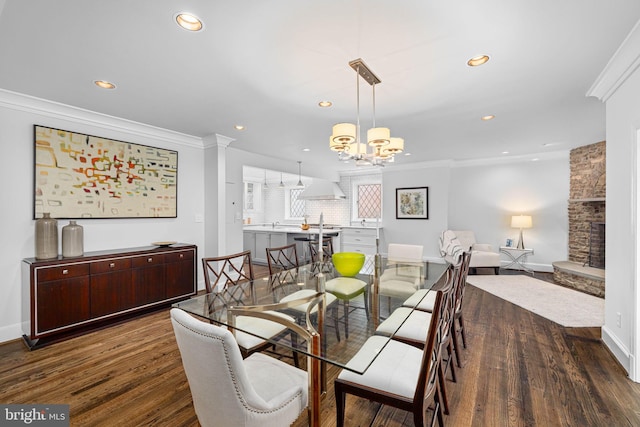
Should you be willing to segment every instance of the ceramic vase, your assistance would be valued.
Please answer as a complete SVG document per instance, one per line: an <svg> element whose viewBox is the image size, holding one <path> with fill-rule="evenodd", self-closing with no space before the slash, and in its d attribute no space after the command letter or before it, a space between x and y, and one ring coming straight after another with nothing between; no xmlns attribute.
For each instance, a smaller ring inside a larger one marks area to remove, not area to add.
<svg viewBox="0 0 640 427"><path fill-rule="evenodd" d="M63 257L77 257L83 255L83 227L74 221L70 221L69 224L62 228L62 253Z"/></svg>
<svg viewBox="0 0 640 427"><path fill-rule="evenodd" d="M35 235L35 259L50 259L57 258L58 254L58 233L57 220L50 217L50 213L43 213L43 217L36 220Z"/></svg>

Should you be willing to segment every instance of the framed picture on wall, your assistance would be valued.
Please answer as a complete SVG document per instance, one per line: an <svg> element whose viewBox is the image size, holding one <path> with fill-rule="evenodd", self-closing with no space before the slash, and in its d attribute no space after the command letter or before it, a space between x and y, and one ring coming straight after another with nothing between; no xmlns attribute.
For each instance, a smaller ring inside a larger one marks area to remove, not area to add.
<svg viewBox="0 0 640 427"><path fill-rule="evenodd" d="M415 187L411 188L396 188L396 219L428 219L428 187Z"/></svg>
<svg viewBox="0 0 640 427"><path fill-rule="evenodd" d="M58 219L119 218L177 218L177 208L178 151L171 150L109 139L75 132L34 125L34 219L42 217L45 212Z"/></svg>

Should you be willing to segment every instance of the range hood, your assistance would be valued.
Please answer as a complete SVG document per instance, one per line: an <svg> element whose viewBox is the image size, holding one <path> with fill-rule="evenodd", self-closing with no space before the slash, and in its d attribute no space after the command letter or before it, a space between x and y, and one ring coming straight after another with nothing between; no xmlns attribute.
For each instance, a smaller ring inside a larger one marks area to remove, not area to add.
<svg viewBox="0 0 640 427"><path fill-rule="evenodd" d="M345 195L336 183L325 180L318 179L314 179L312 183L298 196L298 199L307 200L335 200L346 199Z"/></svg>

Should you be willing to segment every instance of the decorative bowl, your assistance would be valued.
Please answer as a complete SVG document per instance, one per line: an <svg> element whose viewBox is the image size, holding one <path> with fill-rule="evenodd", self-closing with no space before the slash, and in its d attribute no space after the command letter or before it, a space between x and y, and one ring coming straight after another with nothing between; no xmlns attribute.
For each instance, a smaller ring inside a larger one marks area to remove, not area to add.
<svg viewBox="0 0 640 427"><path fill-rule="evenodd" d="M335 269L343 276L348 277L352 277L358 274L364 264L365 258L364 254L356 252L337 252L332 255L332 259Z"/></svg>
<svg viewBox="0 0 640 427"><path fill-rule="evenodd" d="M307 230L311 227L310 226L309 224L301 224L301 226L300 226L302 230Z"/></svg>

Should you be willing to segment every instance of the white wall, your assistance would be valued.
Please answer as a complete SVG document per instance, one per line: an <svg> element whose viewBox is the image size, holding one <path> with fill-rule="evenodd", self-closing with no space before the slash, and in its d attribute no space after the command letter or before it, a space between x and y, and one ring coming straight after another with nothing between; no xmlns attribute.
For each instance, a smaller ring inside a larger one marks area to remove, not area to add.
<svg viewBox="0 0 640 427"><path fill-rule="evenodd" d="M438 244L438 236L442 231L447 229L448 217L448 199L450 195L450 169L448 165L429 165L418 169L402 168L385 170L382 175L383 189L383 238L381 244L381 252L386 253L386 249L389 243L402 243L423 245L424 249L423 255L427 259L440 259ZM428 220L408 219L396 219L396 189L408 187L429 187L428 200Z"/></svg>
<svg viewBox="0 0 640 427"><path fill-rule="evenodd" d="M0 342L18 338L22 335L21 290L21 260L34 257L33 182L33 125L37 124L147 145L178 150L179 171L178 184L178 217L174 219L131 219L85 220L77 221L84 227L85 251L147 246L153 241L170 240L196 244L201 252L203 245L203 224L194 222L194 213L203 213L203 173L202 148L198 147L199 139L176 133L134 123L0 90L0 142L5 152L0 173L3 205L1 222L0 269L3 273L0 283ZM65 225L67 221L59 221L59 227Z"/></svg>
<svg viewBox="0 0 640 427"><path fill-rule="evenodd" d="M636 247L638 239L637 229L638 223L638 212L636 208L638 197L636 170L637 166L638 146L637 131L640 127L640 71L636 71L616 92L606 103L607 131L607 198L606 215L607 219L606 242L607 265L606 273L605 325L603 329L603 338L633 378L634 358L638 358L638 349L633 335L638 325L638 303L637 299L638 285L638 253ZM640 380L640 373L635 372L635 381ZM617 321L618 312L621 318L619 327Z"/></svg>
<svg viewBox="0 0 640 427"><path fill-rule="evenodd" d="M456 163L451 173L448 220L450 229L459 230L474 230L478 242L489 243L495 248L505 245L507 237L517 242L519 230L510 228L511 216L515 214L532 215L533 227L523 231L525 246L534 249L534 254L528 257L527 264L532 268L539 271L553 271L552 262L566 260L568 251L568 204L570 179L569 174L569 151L540 156L538 161L519 159L501 159Z"/></svg>
<svg viewBox="0 0 640 427"><path fill-rule="evenodd" d="M639 20L586 94L606 102L606 136L607 146L606 167L607 171L606 212L607 221L606 240L606 277L605 324L602 330L602 339L627 371L632 380L640 383L640 272L638 267L640 252L640 148L640 78L640 22Z"/></svg>

